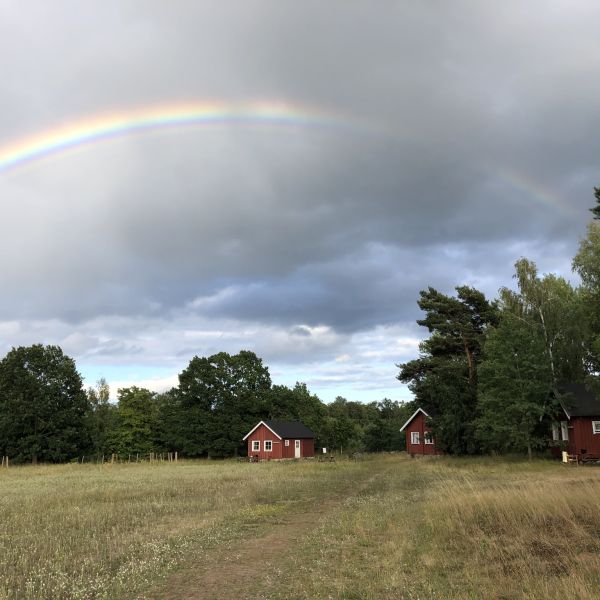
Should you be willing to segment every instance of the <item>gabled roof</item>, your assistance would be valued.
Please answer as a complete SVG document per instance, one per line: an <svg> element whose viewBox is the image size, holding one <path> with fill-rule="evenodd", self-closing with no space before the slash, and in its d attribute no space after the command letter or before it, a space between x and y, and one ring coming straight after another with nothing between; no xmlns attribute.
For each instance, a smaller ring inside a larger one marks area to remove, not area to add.
<svg viewBox="0 0 600 600"><path fill-rule="evenodd" d="M559 398L560 403L568 418L575 417L587 417L600 416L600 401L594 392L588 389L584 384L576 383L566 383L558 386L558 390L561 395Z"/></svg>
<svg viewBox="0 0 600 600"><path fill-rule="evenodd" d="M263 421L267 427L283 438L314 438L315 436L312 430L311 430L299 421L270 421Z"/></svg>
<svg viewBox="0 0 600 600"><path fill-rule="evenodd" d="M281 421L265 420L260 422L242 439L245 440L261 425L263 425L269 429L274 435L280 439L289 438L301 439L302 438L314 438L315 436L311 430L299 421Z"/></svg>
<svg viewBox="0 0 600 600"><path fill-rule="evenodd" d="M421 408L418 408L413 414L405 423L399 431L403 431L410 422L416 417L419 412L423 413L426 417L427 417L431 416Z"/></svg>

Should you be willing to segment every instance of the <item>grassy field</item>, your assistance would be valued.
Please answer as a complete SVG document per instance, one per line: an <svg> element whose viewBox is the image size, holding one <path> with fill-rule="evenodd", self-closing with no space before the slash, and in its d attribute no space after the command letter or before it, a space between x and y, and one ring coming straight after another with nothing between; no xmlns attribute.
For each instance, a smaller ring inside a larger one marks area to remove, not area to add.
<svg viewBox="0 0 600 600"><path fill-rule="evenodd" d="M85 465L18 467L0 471L0 600L12 599L231 598L367 598L598 598L600 586L600 468L564 466L558 463L476 459L411 460L398 455L369 457L362 461L262 463L196 462L93 466Z"/></svg>

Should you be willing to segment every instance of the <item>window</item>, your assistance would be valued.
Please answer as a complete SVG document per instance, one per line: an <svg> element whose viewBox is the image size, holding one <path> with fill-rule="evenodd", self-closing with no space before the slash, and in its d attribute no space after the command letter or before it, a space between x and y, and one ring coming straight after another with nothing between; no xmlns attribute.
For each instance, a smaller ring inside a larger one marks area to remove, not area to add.
<svg viewBox="0 0 600 600"><path fill-rule="evenodd" d="M290 445L289 444L290 441L286 439L285 441L285 445L286 447Z"/></svg>
<svg viewBox="0 0 600 600"><path fill-rule="evenodd" d="M272 441L270 440L265 440L264 443L264 450L265 452L269 452L272 451Z"/></svg>
<svg viewBox="0 0 600 600"><path fill-rule="evenodd" d="M563 441L567 441L569 440L568 431L568 425L566 421L562 421L561 424L561 431L562 439Z"/></svg>
<svg viewBox="0 0 600 600"><path fill-rule="evenodd" d="M252 445L252 451L259 451L260 449L260 441L258 440L253 440Z"/></svg>
<svg viewBox="0 0 600 600"><path fill-rule="evenodd" d="M420 432L411 432L411 444L420 444L419 433Z"/></svg>
<svg viewBox="0 0 600 600"><path fill-rule="evenodd" d="M424 436L424 440L425 444L433 445L434 441L431 432L425 432Z"/></svg>
<svg viewBox="0 0 600 600"><path fill-rule="evenodd" d="M553 425L552 423L552 440L554 441L558 441L560 438L559 433L559 429L558 424L554 423Z"/></svg>
<svg viewBox="0 0 600 600"><path fill-rule="evenodd" d="M596 434L600 434L600 421L592 421L593 433Z"/></svg>

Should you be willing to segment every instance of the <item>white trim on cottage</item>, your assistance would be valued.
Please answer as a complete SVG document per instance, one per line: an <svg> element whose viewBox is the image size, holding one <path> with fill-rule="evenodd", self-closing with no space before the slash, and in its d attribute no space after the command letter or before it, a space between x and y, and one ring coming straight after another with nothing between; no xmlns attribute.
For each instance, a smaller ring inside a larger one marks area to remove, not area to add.
<svg viewBox="0 0 600 600"><path fill-rule="evenodd" d="M280 440L282 439L280 435L279 435L272 429L263 421L260 421L243 439L244 442L260 425L264 425L270 431Z"/></svg>
<svg viewBox="0 0 600 600"><path fill-rule="evenodd" d="M422 412L426 417L430 417L429 416L422 408L418 408L402 427L399 431L403 431L406 427L416 416L419 412Z"/></svg>

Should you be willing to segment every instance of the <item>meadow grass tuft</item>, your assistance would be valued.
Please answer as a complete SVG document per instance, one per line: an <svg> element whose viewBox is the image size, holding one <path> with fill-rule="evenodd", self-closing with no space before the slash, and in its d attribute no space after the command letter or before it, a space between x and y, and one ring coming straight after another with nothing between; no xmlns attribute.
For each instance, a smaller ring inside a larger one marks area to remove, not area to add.
<svg viewBox="0 0 600 600"><path fill-rule="evenodd" d="M350 463L332 468L307 462L250 464L233 462L181 461L174 463L115 465L71 465L14 467L0 472L0 599L75 599L128 598L152 586L168 573L224 544L229 543L276 521L281 512L337 494L364 466Z"/></svg>
<svg viewBox="0 0 600 600"><path fill-rule="evenodd" d="M278 582L268 590L256 588L257 596L264 598L285 598L287 590L293 589L295 598L379 599L384 598L598 598L600 578L600 469L567 467L551 461L505 461L501 459L399 460L386 476L386 481L370 494L348 499L336 514L332 514L305 541L300 552L283 567Z"/></svg>
<svg viewBox="0 0 600 600"><path fill-rule="evenodd" d="M0 600L111 599L139 597L161 587L163 580L178 571L184 575L179 581L186 585L185 569L206 563L216 568L248 540L273 532L293 514L299 514L298 525L280 530L291 538L278 549L278 561L261 564L260 555L244 588L248 598L333 598L337 599L424 598L597 598L600 581L600 468L578 468L547 461L472 459L409 460L406 456L381 455L360 461L273 463L195 462L119 465L77 465L17 467L0 472ZM223 566L223 583L227 582L227 565ZM202 575L197 573L193 585L198 585Z"/></svg>

